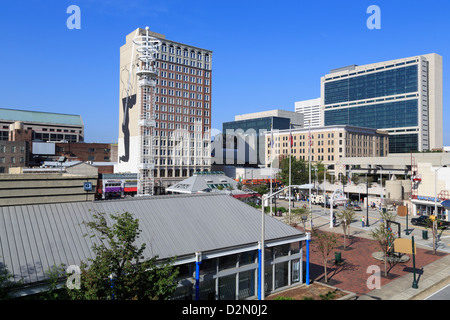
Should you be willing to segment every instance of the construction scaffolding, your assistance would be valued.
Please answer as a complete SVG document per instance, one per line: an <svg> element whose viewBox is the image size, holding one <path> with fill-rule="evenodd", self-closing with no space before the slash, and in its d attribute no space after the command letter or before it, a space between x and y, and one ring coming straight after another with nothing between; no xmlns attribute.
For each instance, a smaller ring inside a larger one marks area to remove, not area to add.
<svg viewBox="0 0 450 320"><path fill-rule="evenodd" d="M145 34L136 34L133 43L136 47L138 65L136 69L136 75L138 79L140 94L138 94L139 122L139 165L137 195L153 195L155 183L154 180L155 171L154 173L155 164L154 160L155 130L155 92L158 73L156 66L156 54L161 43L160 40L149 35L149 28L145 27Z"/></svg>

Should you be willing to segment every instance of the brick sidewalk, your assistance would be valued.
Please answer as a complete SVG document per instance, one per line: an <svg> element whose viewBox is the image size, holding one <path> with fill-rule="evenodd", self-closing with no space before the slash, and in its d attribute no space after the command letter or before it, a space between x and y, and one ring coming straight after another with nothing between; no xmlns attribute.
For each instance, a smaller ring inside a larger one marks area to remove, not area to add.
<svg viewBox="0 0 450 320"><path fill-rule="evenodd" d="M346 240L346 249L342 249L343 241L343 234L337 233L339 237L337 248L328 256L327 272L329 282L326 284L354 293L359 296L367 293L372 290L367 287L366 282L371 273L367 273L367 268L372 265L379 266L382 275L381 280L381 286L410 273L412 280L413 268L412 255L407 255L410 257L409 261L391 266L387 263L388 277L384 277L384 262L373 258L372 253L382 251L377 241L360 237L352 236ZM314 236L312 236L310 251L310 279L313 280L324 282L324 271L321 253L317 251L317 246L314 241ZM417 253L415 258L416 272L417 279L420 280L421 268L426 265L439 259L448 254L442 253L438 253L434 255L431 250L417 248ZM336 251L341 252L342 264L338 266L334 263Z"/></svg>

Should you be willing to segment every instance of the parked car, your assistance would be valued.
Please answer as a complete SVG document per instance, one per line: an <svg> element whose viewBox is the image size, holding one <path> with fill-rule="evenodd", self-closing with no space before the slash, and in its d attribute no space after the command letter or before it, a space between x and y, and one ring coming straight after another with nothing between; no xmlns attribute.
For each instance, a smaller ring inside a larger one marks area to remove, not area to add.
<svg viewBox="0 0 450 320"><path fill-rule="evenodd" d="M427 226L428 224L429 216L420 216L417 218L413 218L411 219L411 223L412 225L423 226ZM438 227L442 227L445 228L449 226L450 225L450 221L446 221L438 220Z"/></svg>
<svg viewBox="0 0 450 320"><path fill-rule="evenodd" d="M330 208L330 202L327 201L326 206L326 208ZM337 204L335 203L333 203L333 208L337 208ZM319 204L323 207L324 207L324 203Z"/></svg>
<svg viewBox="0 0 450 320"><path fill-rule="evenodd" d="M349 204L345 207L348 209L353 209L355 211L362 211L362 209L359 205L353 204Z"/></svg>

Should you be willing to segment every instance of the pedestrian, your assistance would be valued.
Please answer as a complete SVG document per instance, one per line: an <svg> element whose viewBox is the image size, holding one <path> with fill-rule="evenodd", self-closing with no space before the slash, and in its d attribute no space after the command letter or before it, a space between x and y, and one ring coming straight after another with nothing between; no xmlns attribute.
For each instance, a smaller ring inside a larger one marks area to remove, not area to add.
<svg viewBox="0 0 450 320"><path fill-rule="evenodd" d="M362 227L366 226L365 225L365 219L363 216L361 220L362 224Z"/></svg>

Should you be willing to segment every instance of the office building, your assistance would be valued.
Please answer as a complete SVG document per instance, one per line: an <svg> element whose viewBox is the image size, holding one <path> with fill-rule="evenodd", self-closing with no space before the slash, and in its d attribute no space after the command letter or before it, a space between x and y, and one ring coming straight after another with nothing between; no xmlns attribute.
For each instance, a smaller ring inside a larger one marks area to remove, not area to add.
<svg viewBox="0 0 450 320"><path fill-rule="evenodd" d="M273 148L270 147L272 134L266 132L266 141L267 151L265 155L266 164L270 163L271 159L280 160L290 154L297 159L308 161L311 154L311 162L314 163L320 162L326 165L335 165L342 157L380 157L388 155L389 135L385 132L380 130L367 128L341 125L297 129L291 130L292 138L292 151L290 151L289 130L281 130L273 132ZM334 171L338 174L339 170L335 167ZM309 148L309 140L312 144ZM273 152L272 158L270 153Z"/></svg>
<svg viewBox="0 0 450 320"><path fill-rule="evenodd" d="M290 124L292 128L302 128L304 123L302 114L283 110L272 110L260 112L240 115L235 115L235 121L227 122L223 122L223 134L225 135L223 143L223 154L219 153L219 143L214 143L215 149L215 156L213 160L217 164L239 165L256 166L264 164L265 145L260 143L260 138L264 138L265 132L273 130L278 130L289 129ZM229 157L227 151L232 154Z"/></svg>
<svg viewBox="0 0 450 320"><path fill-rule="evenodd" d="M0 140L8 140L10 135L10 130L13 133L18 131L29 132L32 140L49 141L53 141L84 142L84 125L81 116L77 115L43 112L19 110L0 108ZM12 140L18 140L16 139L9 139Z"/></svg>
<svg viewBox="0 0 450 320"><path fill-rule="evenodd" d="M0 173L9 173L10 168L23 167L27 166L29 162L29 156L30 152L29 143L26 141L0 141Z"/></svg>
<svg viewBox="0 0 450 320"><path fill-rule="evenodd" d="M321 98L313 99L295 102L295 112L303 114L304 120L304 127L316 127L323 126L322 122L323 116L323 111L321 107Z"/></svg>
<svg viewBox="0 0 450 320"><path fill-rule="evenodd" d="M443 89L442 84L443 78L442 57L434 53L359 66L355 65L333 70L328 74L321 78L321 103L324 114L324 125L348 125L386 130L389 134L389 153L400 153L438 149L443 149Z"/></svg>
<svg viewBox="0 0 450 320"><path fill-rule="evenodd" d="M115 168L115 173L139 173L138 194L153 194L155 185L167 186L191 176L196 171L210 171L211 159L211 105L212 51L187 44L166 39L165 35L139 28L126 36L126 42L120 49L120 82L118 158L112 160L119 162Z"/></svg>

